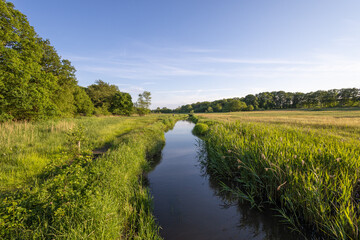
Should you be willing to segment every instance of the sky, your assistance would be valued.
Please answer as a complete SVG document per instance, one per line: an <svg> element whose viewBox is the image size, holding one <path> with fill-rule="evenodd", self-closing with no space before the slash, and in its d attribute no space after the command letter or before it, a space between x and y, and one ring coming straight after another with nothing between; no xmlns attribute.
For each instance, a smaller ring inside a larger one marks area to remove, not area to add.
<svg viewBox="0 0 360 240"><path fill-rule="evenodd" d="M360 87L360 0L303 0L299 1L277 0L127 0L11 0L15 7L27 16L30 23L41 37L50 40L60 56L71 61L77 71L76 75L80 86L89 86L99 79L118 86L121 91L129 92L135 102L139 93L150 90L152 97L152 108L161 107L175 108L181 105L204 101L211 101L225 98L240 97L265 91L294 91L306 92L339 88Z"/></svg>

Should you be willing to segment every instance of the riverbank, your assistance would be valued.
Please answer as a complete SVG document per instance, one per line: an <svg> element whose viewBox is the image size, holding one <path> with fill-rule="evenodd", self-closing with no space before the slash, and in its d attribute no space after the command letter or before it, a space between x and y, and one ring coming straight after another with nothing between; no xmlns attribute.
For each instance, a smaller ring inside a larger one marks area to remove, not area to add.
<svg viewBox="0 0 360 240"><path fill-rule="evenodd" d="M282 112L277 115L273 112L245 114L236 113L228 114L205 114L201 115L199 122L208 125L208 129L204 138L209 157L206 163L207 170L212 177L223 184L223 189L236 195L241 199L261 209L264 205L269 204L277 209L280 216L295 230L302 233L307 229L311 229L326 238L335 239L358 239L359 213L359 170L360 166L359 135L360 126L359 121L359 110L354 112L318 113L286 113Z"/></svg>
<svg viewBox="0 0 360 240"><path fill-rule="evenodd" d="M165 134L166 144L162 151L162 156L154 170L148 173L148 180L154 204L154 215L161 228L160 234L165 239L177 240L188 239L204 240L227 239L251 239L255 240L302 239L302 237L288 229L275 217L271 215L271 211L265 211L261 212L251 208L249 204L244 203L240 204L237 199L224 194L217 182L212 181L206 173L201 163L206 154L202 140L192 134L194 124L186 121L178 121L173 129Z"/></svg>
<svg viewBox="0 0 360 240"><path fill-rule="evenodd" d="M160 150L164 144L164 132L173 126L182 116L151 115L146 117L116 118L90 118L34 123L17 123L2 126L1 133L4 148L9 154L2 156L0 172L2 170L0 209L0 237L7 239L84 239L117 239L121 238L132 239L159 239L157 226L153 219L150 197L146 188L142 186L141 176L144 170L149 169L148 160ZM91 149L100 148L108 145L108 151L94 159ZM42 160L40 164L38 159Z"/></svg>

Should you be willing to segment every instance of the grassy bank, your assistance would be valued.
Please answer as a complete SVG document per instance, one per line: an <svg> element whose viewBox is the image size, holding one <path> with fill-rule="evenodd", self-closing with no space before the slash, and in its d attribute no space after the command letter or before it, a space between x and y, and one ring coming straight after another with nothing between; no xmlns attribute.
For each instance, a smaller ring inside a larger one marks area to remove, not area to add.
<svg viewBox="0 0 360 240"><path fill-rule="evenodd" d="M51 122L35 123L19 123L2 127L2 141L7 141L8 158L1 159L2 185L0 208L0 237L7 239L28 239L32 238L43 239L158 239L158 227L155 223L151 211L151 201L146 188L142 186L141 178L143 171L149 167L148 159L160 151L164 143L164 131L172 127L177 118L158 115L153 115L148 117L116 118L95 118L71 119ZM91 149L109 149L106 153L94 159ZM9 136L3 131L15 132L15 136ZM27 164L27 156L36 156L30 158L29 162L34 164ZM21 150L13 151L15 144ZM81 138L81 148L79 152L78 143ZM41 159L43 163L38 164L36 159ZM12 158L13 162L5 161ZM34 167L37 163L39 168Z"/></svg>
<svg viewBox="0 0 360 240"><path fill-rule="evenodd" d="M360 223L360 211L359 207L360 195L359 171L360 165L359 135L360 125L360 111L320 112L298 111L273 111L266 112L219 114L202 114L199 122L208 122L209 128L205 137L209 158L205 164L211 176L224 184L224 189L234 193L244 200L248 201L254 206L261 207L268 204L274 206L290 226L300 232L304 231L303 227L316 230L319 234L331 239L359 239L358 227Z"/></svg>

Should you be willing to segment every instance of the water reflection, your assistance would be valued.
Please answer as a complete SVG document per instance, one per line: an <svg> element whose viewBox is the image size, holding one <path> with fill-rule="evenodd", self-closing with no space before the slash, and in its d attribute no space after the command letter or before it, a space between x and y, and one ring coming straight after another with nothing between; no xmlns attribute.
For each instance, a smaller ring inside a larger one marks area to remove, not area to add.
<svg viewBox="0 0 360 240"><path fill-rule="evenodd" d="M204 166L202 162L206 160L206 154L202 141L190 133L194 124L187 122L178 122L173 130L165 134L166 144L163 150L161 159L157 159L157 164L154 170L148 174L148 179L151 192L154 198L154 214L162 228L161 235L166 239L267 239L271 240L280 239L302 239L287 229L273 216L271 211L260 212L255 209L251 209L249 205L241 203L225 195L221 192L217 183L212 181L206 173Z"/></svg>

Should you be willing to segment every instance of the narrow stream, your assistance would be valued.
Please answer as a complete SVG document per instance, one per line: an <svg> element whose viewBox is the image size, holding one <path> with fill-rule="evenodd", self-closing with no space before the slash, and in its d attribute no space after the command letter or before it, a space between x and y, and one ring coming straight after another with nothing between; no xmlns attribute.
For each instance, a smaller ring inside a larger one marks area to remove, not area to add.
<svg viewBox="0 0 360 240"><path fill-rule="evenodd" d="M302 239L296 234L291 232L285 227L279 223L279 219L271 215L274 213L269 211L261 212L255 209L251 209L248 205L235 202L229 202L225 197L220 195L216 186L210 182L208 177L203 172L198 157L198 147L200 139L195 136L191 133L194 124L180 120L175 126L173 130L166 133L166 144L162 152L162 157L160 161L153 171L148 174L148 179L150 187L154 200L154 214L158 222L162 228L161 233L162 237L167 240L186 239L205 240L216 239L265 239L269 240L278 239Z"/></svg>

